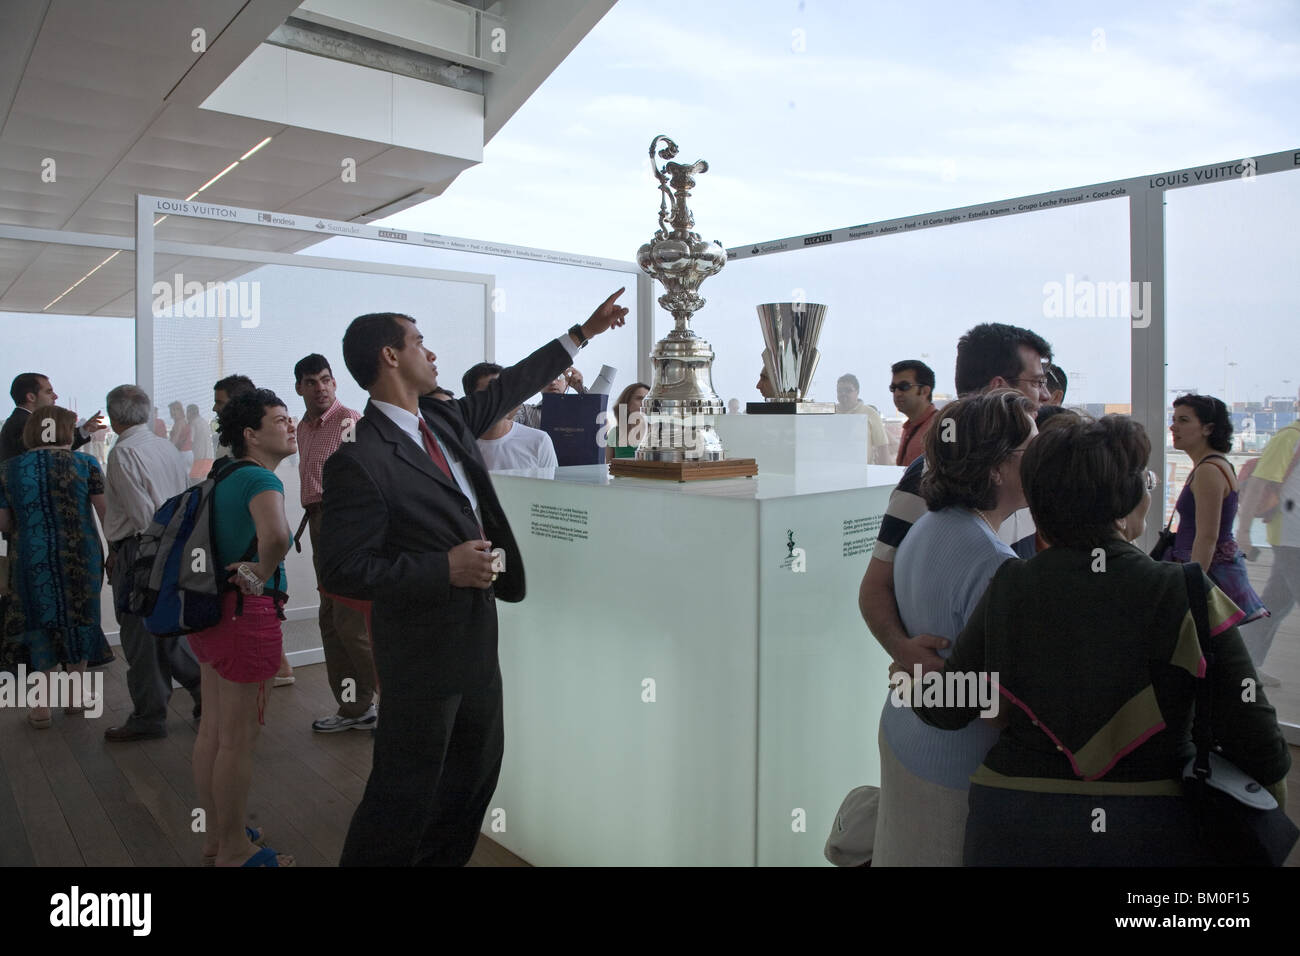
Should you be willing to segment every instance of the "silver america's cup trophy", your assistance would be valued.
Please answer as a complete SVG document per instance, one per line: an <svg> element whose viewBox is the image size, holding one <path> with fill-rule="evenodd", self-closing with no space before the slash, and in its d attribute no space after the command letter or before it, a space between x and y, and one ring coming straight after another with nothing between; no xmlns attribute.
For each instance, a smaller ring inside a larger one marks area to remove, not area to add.
<svg viewBox="0 0 1300 956"><path fill-rule="evenodd" d="M647 428L635 454L636 460L661 462L718 461L724 459L723 446L713 426L713 416L725 414L725 406L711 383L711 366L714 354L709 344L688 327L691 316L706 304L697 293L703 280L719 272L727 262L727 252L718 242L705 242L693 229L694 221L686 201L695 183L694 175L707 171L708 163L701 159L689 165L669 161L660 169L655 161L656 148L662 140L663 146L656 155L670 161L678 154L678 146L666 136L658 135L650 145L651 164L661 192L659 227L652 240L639 248L636 261L641 269L662 284L666 291L657 302L674 317L675 326L652 352L653 386L641 405Z"/></svg>
<svg viewBox="0 0 1300 956"><path fill-rule="evenodd" d="M806 399L820 356L816 346L827 309L826 305L804 302L761 304L757 308L765 348L762 354L764 369L775 393L761 402L747 403L747 412L754 414L789 414L834 413L834 403L813 402Z"/></svg>

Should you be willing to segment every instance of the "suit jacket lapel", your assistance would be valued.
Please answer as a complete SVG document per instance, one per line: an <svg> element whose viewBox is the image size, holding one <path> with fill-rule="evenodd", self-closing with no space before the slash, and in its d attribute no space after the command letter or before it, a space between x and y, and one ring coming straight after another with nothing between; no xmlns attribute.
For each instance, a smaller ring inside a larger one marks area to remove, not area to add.
<svg viewBox="0 0 1300 956"><path fill-rule="evenodd" d="M375 425L381 436L393 446L396 456L414 468L458 494L463 494L454 480L443 474L424 450L415 446L410 437L403 432L385 413L368 402L364 414Z"/></svg>

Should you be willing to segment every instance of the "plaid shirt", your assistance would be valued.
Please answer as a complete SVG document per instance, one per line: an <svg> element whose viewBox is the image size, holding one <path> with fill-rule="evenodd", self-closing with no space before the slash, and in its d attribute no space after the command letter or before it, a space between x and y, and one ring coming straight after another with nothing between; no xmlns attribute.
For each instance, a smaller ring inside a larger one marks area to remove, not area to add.
<svg viewBox="0 0 1300 956"><path fill-rule="evenodd" d="M296 433L299 457L301 503L304 508L322 500L322 472L325 461L343 443L345 428L350 433L362 415L343 406L336 400L326 413L313 421L304 420L298 424Z"/></svg>

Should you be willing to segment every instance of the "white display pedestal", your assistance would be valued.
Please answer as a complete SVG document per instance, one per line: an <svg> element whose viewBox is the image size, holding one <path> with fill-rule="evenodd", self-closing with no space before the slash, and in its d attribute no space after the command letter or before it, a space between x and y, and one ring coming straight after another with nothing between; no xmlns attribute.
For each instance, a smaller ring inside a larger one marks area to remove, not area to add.
<svg viewBox="0 0 1300 956"><path fill-rule="evenodd" d="M820 473L826 469L855 468L866 464L868 459L868 417L863 415L839 414L782 415L778 414L719 415L713 422L728 458L755 458L761 474L807 475Z"/></svg>
<svg viewBox="0 0 1300 956"><path fill-rule="evenodd" d="M505 703L505 756L499 784L482 829L490 837L535 865L825 865L822 850L840 802L852 787L879 783L876 731L888 688L888 659L858 616L857 591L898 468L862 468L852 479L766 476L687 484L609 478L603 466L560 469L554 482L499 474L493 478L526 562L527 599L517 606L498 602Z"/></svg>

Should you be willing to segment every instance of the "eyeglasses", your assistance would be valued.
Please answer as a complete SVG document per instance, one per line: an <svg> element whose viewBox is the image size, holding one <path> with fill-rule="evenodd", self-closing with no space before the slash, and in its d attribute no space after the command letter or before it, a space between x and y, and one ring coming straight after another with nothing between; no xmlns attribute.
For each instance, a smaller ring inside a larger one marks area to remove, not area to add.
<svg viewBox="0 0 1300 956"><path fill-rule="evenodd" d="M916 386L911 382L896 383L898 384L891 383L888 387L891 392L906 392Z"/></svg>
<svg viewBox="0 0 1300 956"><path fill-rule="evenodd" d="M1038 388L1045 388L1047 384L1047 380L1046 376L1037 376L1039 377L1028 378L1018 377L1012 381L1028 383Z"/></svg>

